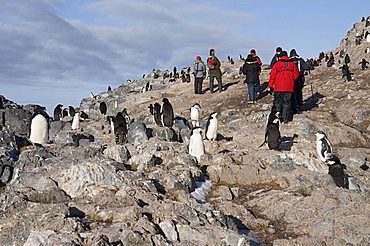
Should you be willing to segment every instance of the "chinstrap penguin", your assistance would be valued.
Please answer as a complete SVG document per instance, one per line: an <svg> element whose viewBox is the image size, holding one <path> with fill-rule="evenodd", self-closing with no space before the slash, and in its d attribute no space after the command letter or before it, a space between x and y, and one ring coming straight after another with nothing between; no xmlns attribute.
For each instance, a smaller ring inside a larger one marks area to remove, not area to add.
<svg viewBox="0 0 370 246"><path fill-rule="evenodd" d="M201 126L200 125L199 119L200 115L200 112L201 106L197 103L193 105L190 109L190 115L191 121L193 128Z"/></svg>
<svg viewBox="0 0 370 246"><path fill-rule="evenodd" d="M318 131L316 134L316 149L318 156L322 162L327 162L328 160L332 155L332 146L329 140L326 135L323 131Z"/></svg>
<svg viewBox="0 0 370 246"><path fill-rule="evenodd" d="M192 130L190 138L189 147L189 154L192 156L196 157L197 161L200 162L200 159L203 154L204 156L205 151L202 134L202 129L200 128L196 128Z"/></svg>
<svg viewBox="0 0 370 246"><path fill-rule="evenodd" d="M217 112L212 112L207 121L205 133L206 133L205 135L208 140L215 141L217 137L218 123L217 116Z"/></svg>

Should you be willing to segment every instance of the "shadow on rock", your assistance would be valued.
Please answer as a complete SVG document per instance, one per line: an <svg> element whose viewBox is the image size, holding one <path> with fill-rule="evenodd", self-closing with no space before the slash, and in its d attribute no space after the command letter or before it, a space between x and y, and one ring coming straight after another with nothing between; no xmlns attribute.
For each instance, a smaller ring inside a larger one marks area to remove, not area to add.
<svg viewBox="0 0 370 246"><path fill-rule="evenodd" d="M236 83L237 85L239 81L235 81L237 82L232 82L228 83L223 86L223 90L226 91L229 87L235 85Z"/></svg>
<svg viewBox="0 0 370 246"><path fill-rule="evenodd" d="M319 104L320 99L324 98L325 96L317 92L313 93L312 94L312 95L304 101L302 107L302 111L308 111L314 108L317 108Z"/></svg>
<svg viewBox="0 0 370 246"><path fill-rule="evenodd" d="M293 141L295 140L294 139L299 137L297 136L299 135L295 134L291 137L289 137L285 136L281 137L281 142L279 148L280 151L290 151L294 143L298 143Z"/></svg>
<svg viewBox="0 0 370 246"><path fill-rule="evenodd" d="M232 141L233 139L233 137L226 137L221 134L217 134L216 141L220 141L225 140L228 142Z"/></svg>

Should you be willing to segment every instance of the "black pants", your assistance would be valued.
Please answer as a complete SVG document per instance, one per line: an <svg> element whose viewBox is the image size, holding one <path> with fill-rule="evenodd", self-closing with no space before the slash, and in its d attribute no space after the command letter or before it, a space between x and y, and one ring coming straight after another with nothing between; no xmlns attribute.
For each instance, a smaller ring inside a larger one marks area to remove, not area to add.
<svg viewBox="0 0 370 246"><path fill-rule="evenodd" d="M301 111L301 107L303 104L303 93L302 91L304 86L304 82L305 80L304 75L300 75L298 79L295 82L294 88L294 92L292 96L292 109L293 113L297 113L297 112Z"/></svg>
<svg viewBox="0 0 370 246"><path fill-rule="evenodd" d="M195 80L194 87L195 94L202 94L202 87L203 79L202 77L198 77L198 79L196 76Z"/></svg>
<svg viewBox="0 0 370 246"><path fill-rule="evenodd" d="M290 121L292 117L291 107L291 103L292 93L290 92L275 92L274 95L274 104L276 107L277 111L281 112L280 113L280 121L286 123Z"/></svg>

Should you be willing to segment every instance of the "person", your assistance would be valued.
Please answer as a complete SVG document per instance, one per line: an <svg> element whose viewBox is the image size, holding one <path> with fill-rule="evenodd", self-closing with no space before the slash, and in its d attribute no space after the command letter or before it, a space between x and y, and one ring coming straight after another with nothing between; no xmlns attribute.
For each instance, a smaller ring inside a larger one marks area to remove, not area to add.
<svg viewBox="0 0 370 246"><path fill-rule="evenodd" d="M285 123L289 122L291 118L291 97L294 90L294 82L298 79L299 75L298 69L296 65L292 62L289 59L286 51L281 51L279 61L274 65L270 73L270 76L268 84L268 91L274 91L274 100L273 104L280 113L279 116L281 121Z"/></svg>
<svg viewBox="0 0 370 246"><path fill-rule="evenodd" d="M304 86L305 79L305 75L304 74L306 70L310 70L308 65L304 60L304 59L300 57L297 53L295 49L292 49L290 52L289 59L296 65L299 72L299 76L297 80L295 81L294 86L294 92L292 96L292 108L293 114L300 113L301 111L301 107L303 104L303 97L302 90Z"/></svg>
<svg viewBox="0 0 370 246"><path fill-rule="evenodd" d="M215 51L214 49L210 49L210 54L207 60L207 65L209 70L210 86L210 92L213 93L214 91L214 78L215 80L215 77L218 82L218 91L221 92L222 90L222 75L220 67L221 67L221 64L219 60L215 55Z"/></svg>
<svg viewBox="0 0 370 246"><path fill-rule="evenodd" d="M260 58L259 57L258 55L257 57L256 51L255 49L251 49L250 54L254 57L255 57L259 65L259 70L258 75L260 75L262 68L261 70L262 64L262 62ZM260 82L258 82L258 86L257 93L256 92L257 97L259 97L260 83ZM259 79L257 80L259 81Z"/></svg>
<svg viewBox="0 0 370 246"><path fill-rule="evenodd" d="M361 62L360 61L359 66L361 63L362 70L364 70L368 68L367 64L369 64L369 62L365 59L363 58Z"/></svg>
<svg viewBox="0 0 370 246"><path fill-rule="evenodd" d="M282 50L282 49L281 47L277 47L276 50L275 54L270 63L270 68L272 69L274 65L278 60L279 62L279 57Z"/></svg>
<svg viewBox="0 0 370 246"><path fill-rule="evenodd" d="M197 56L195 61L194 62L193 68L195 80L194 84L194 88L195 94L202 94L202 87L203 79L205 78L206 74L206 68L200 56Z"/></svg>
<svg viewBox="0 0 370 246"><path fill-rule="evenodd" d="M246 77L246 81L248 85L248 103L255 103L257 99L257 94L259 87L259 82L260 84L259 78L260 66L258 61L256 57L253 56L253 54L249 54L242 68L242 73L247 76Z"/></svg>

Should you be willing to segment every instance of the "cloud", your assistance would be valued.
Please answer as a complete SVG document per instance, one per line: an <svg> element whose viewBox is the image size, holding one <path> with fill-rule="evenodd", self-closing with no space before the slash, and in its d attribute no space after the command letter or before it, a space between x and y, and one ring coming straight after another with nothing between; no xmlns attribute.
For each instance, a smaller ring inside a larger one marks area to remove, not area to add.
<svg viewBox="0 0 370 246"><path fill-rule="evenodd" d="M154 1L148 0L113 0L79 1L72 4L61 0L2 0L0 4L0 44L0 91L7 90L6 85L30 85L41 88L55 88L57 94L64 88L64 93L70 88L86 88L88 93L109 84L117 86L128 79L141 77L143 73L151 72L151 68L170 69L174 66L182 67L191 65L196 55L207 56L209 48L215 48L219 57L223 59L228 54L246 54L246 47L256 47L260 41L251 34L249 39L244 24L252 20L253 16L226 6L195 1L163 0Z"/></svg>

